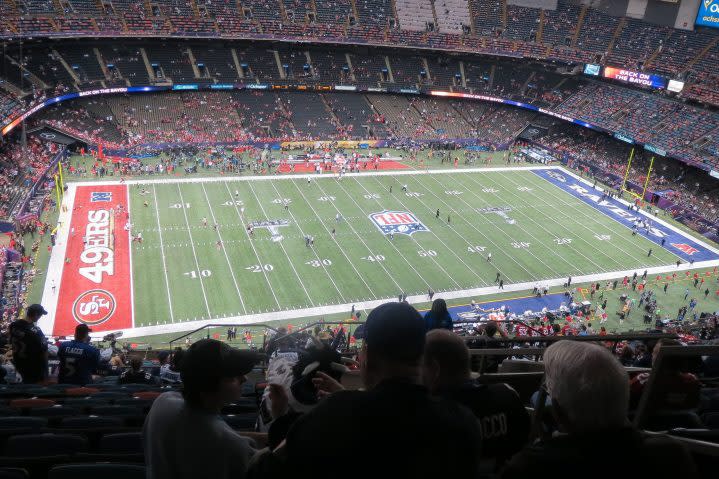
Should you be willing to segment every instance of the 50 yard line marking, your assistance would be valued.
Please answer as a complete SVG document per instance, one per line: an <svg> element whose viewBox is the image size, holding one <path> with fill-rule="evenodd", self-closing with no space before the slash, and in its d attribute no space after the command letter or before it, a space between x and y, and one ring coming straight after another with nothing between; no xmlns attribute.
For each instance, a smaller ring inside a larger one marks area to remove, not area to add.
<svg viewBox="0 0 719 479"><path fill-rule="evenodd" d="M222 249L228 265L232 279L242 306L243 311L245 314L247 313L244 301L241 294L240 289L235 276L235 273L231 265L224 242L224 241L220 232L219 226L216 230L218 236L221 243ZM215 215L205 188L204 183L201 183L202 189L207 202L209 207L213 222L216 226L218 224Z"/></svg>
<svg viewBox="0 0 719 479"><path fill-rule="evenodd" d="M202 277L201 270L194 245L194 240L193 240L184 200L181 191L180 185L181 184L177 183L177 188L180 198L182 206L181 210L182 209L186 224L188 228L188 233L190 237L190 243L193 253L194 259L198 273L198 277L200 281L201 288L205 303L208 314L208 319L212 319L211 313Z"/></svg>
<svg viewBox="0 0 719 479"><path fill-rule="evenodd" d="M162 233L162 229L160 226L159 211L155 185L153 185L153 191L154 203L160 241L160 246L162 262L167 294L168 300L169 311L171 319L171 322L174 322L174 316L167 272L166 260L164 252L163 240ZM129 192L129 186L128 189Z"/></svg>

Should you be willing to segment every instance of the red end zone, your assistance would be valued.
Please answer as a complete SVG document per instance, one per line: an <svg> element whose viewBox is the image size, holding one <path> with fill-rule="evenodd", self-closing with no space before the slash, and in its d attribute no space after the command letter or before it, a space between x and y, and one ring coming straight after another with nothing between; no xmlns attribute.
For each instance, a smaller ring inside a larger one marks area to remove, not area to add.
<svg viewBox="0 0 719 479"><path fill-rule="evenodd" d="M63 269L58 302L55 317L53 335L73 335L76 325L83 323L89 325L93 332L110 331L131 328L133 324L132 316L131 277L129 242L129 233L124 228L128 218L127 190L125 185L104 186L77 186L67 246L66 256L63 260Z"/></svg>

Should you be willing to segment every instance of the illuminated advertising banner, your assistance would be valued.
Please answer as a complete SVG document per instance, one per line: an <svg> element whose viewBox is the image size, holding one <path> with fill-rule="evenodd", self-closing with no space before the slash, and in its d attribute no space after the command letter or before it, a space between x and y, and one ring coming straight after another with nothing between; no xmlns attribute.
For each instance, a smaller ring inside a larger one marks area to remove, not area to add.
<svg viewBox="0 0 719 479"><path fill-rule="evenodd" d="M334 90L339 91L356 91L356 86L336 85L334 86Z"/></svg>
<svg viewBox="0 0 719 479"><path fill-rule="evenodd" d="M684 87L685 83L683 81L675 80L669 80L667 88L668 91L675 92L677 93L682 91Z"/></svg>
<svg viewBox="0 0 719 479"><path fill-rule="evenodd" d="M631 144L634 144L634 140L630 137L624 135L620 133L615 133L613 136L617 139L624 142Z"/></svg>
<svg viewBox="0 0 719 479"><path fill-rule="evenodd" d="M714 170L710 170L709 175L715 178L719 179L719 171Z"/></svg>
<svg viewBox="0 0 719 479"><path fill-rule="evenodd" d="M695 25L719 28L719 0L701 0L700 5L695 23Z"/></svg>
<svg viewBox="0 0 719 479"><path fill-rule="evenodd" d="M597 64L586 64L584 70L584 74L594 76L599 76L601 68L601 66Z"/></svg>
<svg viewBox="0 0 719 479"><path fill-rule="evenodd" d="M250 83L252 84L247 84L246 83L245 88L249 89L264 90L268 89L268 85L264 84L260 84Z"/></svg>
<svg viewBox="0 0 719 479"><path fill-rule="evenodd" d="M645 150L655 153L661 156L667 156L667 152L666 151L662 149L649 144L645 144L644 147Z"/></svg>
<svg viewBox="0 0 719 479"><path fill-rule="evenodd" d="M606 66L604 70L603 77L641 86L660 89L666 88L667 84L666 78L656 75L613 67Z"/></svg>
<svg viewBox="0 0 719 479"><path fill-rule="evenodd" d="M210 85L210 90L231 90L235 88L235 85L231 84L214 84Z"/></svg>
<svg viewBox="0 0 719 479"><path fill-rule="evenodd" d="M199 85L195 84L175 84L177 85L173 85L172 90L178 91L195 90L199 90Z"/></svg>

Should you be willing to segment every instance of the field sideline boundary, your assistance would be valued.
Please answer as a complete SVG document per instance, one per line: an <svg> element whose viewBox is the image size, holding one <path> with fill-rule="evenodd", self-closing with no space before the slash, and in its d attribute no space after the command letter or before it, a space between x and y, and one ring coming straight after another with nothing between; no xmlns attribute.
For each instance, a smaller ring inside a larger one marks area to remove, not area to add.
<svg viewBox="0 0 719 479"><path fill-rule="evenodd" d="M286 174L255 176L241 176L199 177L190 177L151 179L126 179L123 184L132 185L168 184L181 183L201 183L247 181L289 180L296 179L306 180L308 177L312 179L338 179L338 174L332 172L318 174L314 173L296 174ZM345 173L342 177L383 176L394 176L440 174L474 173L508 171L526 171L555 169L559 166L538 166L502 167L470 168L455 169L395 170L370 170L357 173ZM84 186L104 186L110 184L116 184L118 180L110 181L79 181L74 183Z"/></svg>
<svg viewBox="0 0 719 479"><path fill-rule="evenodd" d="M142 326L121 330L125 339L160 334L185 332L210 324L255 324L348 312L348 317L353 304L357 310L374 308L385 302L396 300L396 296L368 301L275 311L265 313L219 317L204 320L180 322L159 322L154 325ZM116 185L118 181L93 181L89 182L71 182L62 203L62 207L58 221L59 225L56 245L53 249L47 271L42 301L48 311L56 311L58 297L51 292L50 280L55 279L57 291L59 291L65 254L70 234L69 227L74 205L75 194L77 186L97 186ZM344 176L361 177L370 175L389 176L523 171L557 170L590 187L591 182L560 166L501 167L431 170L375 171L344 174ZM259 181L293 179L337 179L337 174L308 174L286 175L199 178L168 178L148 180L127 180L123 183L128 186L186 183L206 183L244 181ZM436 292L435 298L452 299L484 296L501 292L515 292L531 290L537 284L549 287L563 286L567 278L550 279L507 284L500 291L496 285L470 289ZM719 267L719 259L688 264L660 266L647 268L648 275L652 275L708 268ZM578 276L571 278L576 283L603 281L632 275L636 270L625 270ZM672 225L656 216L641 210L639 213L684 237L688 237L719 256L719 251L698 238ZM44 331L54 331L54 315L47 315L40 320L39 325ZM407 297L409 303L423 303L428 301L427 295L422 294ZM631 205L626 200L617 199L626 206ZM97 339L107 333L99 333L92 338ZM602 187L597 187L597 191L605 191Z"/></svg>

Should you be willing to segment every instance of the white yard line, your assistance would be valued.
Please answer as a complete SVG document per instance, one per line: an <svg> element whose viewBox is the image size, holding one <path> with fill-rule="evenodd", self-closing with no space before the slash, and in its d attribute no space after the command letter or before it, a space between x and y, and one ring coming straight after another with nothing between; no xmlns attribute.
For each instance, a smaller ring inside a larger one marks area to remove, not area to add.
<svg viewBox="0 0 719 479"><path fill-rule="evenodd" d="M655 215L649 213L642 209L638 213L648 218L652 219L653 222L658 223L667 228L682 236L682 237L690 239L696 243L719 255L719 249L716 248L708 244L699 238L699 234L696 236L688 233ZM566 169L558 166L556 169L591 187L593 186L593 183ZM632 203L620 198L615 198L615 200L628 207ZM601 192L605 191L604 189L598 186L596 189Z"/></svg>
<svg viewBox="0 0 719 479"><path fill-rule="evenodd" d="M159 235L160 243L160 248L163 267L163 270L166 287L169 309L171 320L174 324L174 315L171 296L167 271L166 259L164 249L164 245L162 233L162 229L160 225L158 202L156 192L156 188L153 184L153 189L154 205L155 209Z"/></svg>
<svg viewBox="0 0 719 479"><path fill-rule="evenodd" d="M67 246L70 240L70 231L76 193L76 184L70 183L63 198L58 219L59 228L56 237L55 245L52 249L48 267L45 273L43 293L41 303L49 313L40 318L38 325L45 334L49 335L53 333L59 296L61 290L64 262L67 252ZM42 272L36 264L34 267L38 273L33 281L42 280ZM52 280L55 280L55 292L53 293L51 285Z"/></svg>
<svg viewBox="0 0 719 479"><path fill-rule="evenodd" d="M231 276L239 298L240 299L242 308L245 315L247 312L243 298L238 284L236 278L235 273L233 269L229 258L227 252L224 241L221 234L220 229L221 229L218 224L210 201L205 188L204 184L201 184L204 195L208 204L209 209L213 220L213 224L218 225L216 231L218 235L219 239L221 243L221 248L223 252L226 259L227 264L230 270Z"/></svg>
<svg viewBox="0 0 719 479"><path fill-rule="evenodd" d="M289 320L314 316L322 316L349 311L353 303L355 308L369 310L391 300L395 302L396 298L387 298L369 301L272 312L242 316L229 317L213 320L193 321L157 326L148 326L122 330L124 338L128 338L160 334L185 332L211 324L227 325L236 324L243 324L247 325L265 323L270 321ZM436 293L435 298L452 299L474 297L479 297L497 293L496 285L487 287ZM573 277L573 282L580 283L603 281L632 275L635 270L625 270ZM648 275L705 268L719 265L719 259L697 263L692 267L682 267L678 268L674 265L648 268ZM505 284L504 292L512 292L530 290L536 285L536 280L521 283ZM426 293L412 296L408 296L408 303L428 303ZM566 281L566 277L541 281L549 287L563 285ZM204 332L200 334L204 337Z"/></svg>
<svg viewBox="0 0 719 479"><path fill-rule="evenodd" d="M323 262L318 253L313 246L311 249L319 263L320 267L322 268L328 278L332 283L343 301L346 301L340 289L327 269L327 266ZM301 238L305 238L306 235L300 224L296 219L290 208L288 207L287 211L292 219L293 222L300 232ZM276 187L274 182L269 183L272 185L275 192L278 196L279 199L283 196ZM310 298L310 300L313 306L315 305ZM287 255L286 250L284 255ZM296 269L294 274L297 274ZM284 252L284 246L283 249ZM289 255L288 258L289 261ZM293 268L294 271L294 265Z"/></svg>
<svg viewBox="0 0 719 479"><path fill-rule="evenodd" d="M530 247L525 250L531 255L549 271L554 275L559 275L560 273L547 263L552 263L552 260L556 258L564 263L573 271L575 267L573 264L562 256L553 251L554 256L550 258L544 258L548 261L546 262L540 257L534 254ZM523 232L534 240L534 245L539 245L551 251L543 241L533 233L533 229L529 224L527 228L521 228ZM474 191L476 190L465 183L459 183L469 191L469 194L484 202L489 206L493 206L490 203L477 193ZM473 178L469 179L479 188L486 187ZM537 224L532 219L530 214L520 213L531 222ZM556 236L544 228L545 233L549 234L552 238ZM508 235L506 231L503 232Z"/></svg>
<svg viewBox="0 0 719 479"><path fill-rule="evenodd" d="M479 274L469 265L460 258L454 250L450 247L430 228L429 231L445 248L448 252L456 257L464 267L468 270L470 274L476 276L483 284L484 282ZM433 262L439 266L442 271L450 277L457 287L460 287L459 283L454 280L454 276L449 274L441 264L434 257L430 256ZM400 199L401 193L394 198L401 204L404 210L409 211L409 210L402 199ZM362 183L357 182L364 190L365 192L369 193L369 191ZM381 187L383 186L375 177L374 181ZM417 199L427 208L426 204L418 197ZM418 246L420 246L418 241L412 236ZM380 203L378 199L374 199L378 204ZM426 211L432 211L429 207Z"/></svg>
<svg viewBox="0 0 719 479"><path fill-rule="evenodd" d="M130 269L129 270L130 292L130 299L131 323L134 328L135 324L135 315L134 292L134 273L132 253L132 246L131 231L127 231L127 242L129 262ZM130 190L129 186L126 186L127 218L131 222L130 205ZM169 295L168 297L168 303L169 301Z"/></svg>
<svg viewBox="0 0 719 479"><path fill-rule="evenodd" d="M273 288L266 271L265 270L264 265L251 238L249 238L249 243L254 253L267 284L270 291L274 299L278 309L282 309L280 303ZM223 182L226 188L229 200L233 204L239 219L244 223L244 219L241 212L239 210L227 183L228 182ZM243 227L243 229L248 236L247 229Z"/></svg>
<svg viewBox="0 0 719 479"><path fill-rule="evenodd" d="M180 187L178 183L177 187L180 198L183 214L188 228L188 232L190 239L190 243L193 253L194 260L196 265L198 278L199 278L202 292L204 300L208 314L208 318L212 319L212 317L202 277L201 270L196 252L194 245L194 242L190 228L189 220L187 214L184 199L182 195Z"/></svg>
<svg viewBox="0 0 719 479"><path fill-rule="evenodd" d="M293 182L294 185L317 219L317 220L325 229L347 261L355 272L355 277L359 278L364 284L369 292L377 299L377 296L365 279L363 275L359 272L345 252L335 237L331 235L331 233L317 212L296 182ZM347 223L355 235L355 237L359 239L367 249L370 254L374 254L367 244L365 242L362 236L355 231L351 224ZM393 282L399 287L395 280L389 274L385 268L385 271Z"/></svg>
<svg viewBox="0 0 719 479"><path fill-rule="evenodd" d="M531 251L527 250L528 253L536 260L537 264L543 265L545 269L555 275L561 274L555 270L544 262ZM470 193L485 205L492 206L488 201L478 194L474 193L470 187ZM504 229L499 228L496 230L506 236L509 242L516 241L516 238L512 238L509 232ZM470 208L472 205L465 200L461 195L456 196ZM433 177L430 177L443 188L447 187L441 182ZM523 232L536 239L533 235L526 230L522 229ZM501 250L505 249L508 247L497 246ZM528 272L524 266L521 268ZM538 279L544 280L546 278L543 277ZM472 209L476 212L476 207ZM444 203L449 207L449 206L445 201ZM497 245L493 240L493 244ZM519 263L516 259L515 262ZM540 241L539 244L543 244Z"/></svg>
<svg viewBox="0 0 719 479"><path fill-rule="evenodd" d="M468 220L466 215L455 214L455 216L460 218L486 239L490 243L496 248L495 254L504 250L504 249L495 242L490 237L486 235L476 226L472 222ZM514 255L508 254L506 256L529 275L533 275L521 262L517 261ZM428 190L431 194L440 200L441 203L453 212L458 213L455 209L446 202L446 200L442 199L430 189ZM474 208L459 195L458 198L469 207L469 211L476 213L476 208ZM503 273L506 278L511 281L509 275ZM491 265L498 270L496 263ZM442 186L444 186L438 181L436 182ZM476 246L472 244L468 241L471 246Z"/></svg>
<svg viewBox="0 0 719 479"><path fill-rule="evenodd" d="M311 305L315 307L315 304L305 285L297 271L290 257L281 241L279 243L287 261L291 267L298 281ZM251 182L248 184L252 193L252 194L260 208L265 219L269 221L271 219L267 214L262 202L255 192ZM334 286L339 294L342 301L345 301L345 299L336 283L332 280ZM316 257L319 258L315 252Z"/></svg>
<svg viewBox="0 0 719 479"><path fill-rule="evenodd" d="M552 193L558 189L566 194L568 200L577 198L566 191L549 182L544 178L537 176L536 179L532 179L530 183L545 192L553 196L561 205L569 208L574 207L570 201L564 201L558 196ZM638 252L635 247L628 251L621 246L621 244L627 244L633 246L626 238L619 236L619 240L611 242L613 247L621 251L628 257L642 263L647 256L641 254L638 258L634 253ZM578 213L577 216L587 219L598 226L603 226L598 218L605 217L611 220L614 219L602 212L602 215ZM537 196L544 205L551 206L541 196ZM579 199L582 204L590 207L596 212L597 210ZM631 228L620 222L622 227L626 228L631 232ZM605 252L604 256L609 257Z"/></svg>
<svg viewBox="0 0 719 479"><path fill-rule="evenodd" d="M209 183L243 181L263 181L305 179L309 176L314 179L325 178L330 179L335 178L334 174L326 173L322 174L289 174L257 176L213 177L198 178L196 177L152 179L136 179L126 180L125 184L161 184L184 183ZM342 177L385 176L423 175L473 173L499 171L525 171L559 169L555 166L527 166L525 167L502 167L468 168L457 170L438 169L434 170L413 170L415 169L372 171L353 173L345 173ZM77 185L88 186L98 186L118 183L115 181L78 181Z"/></svg>

